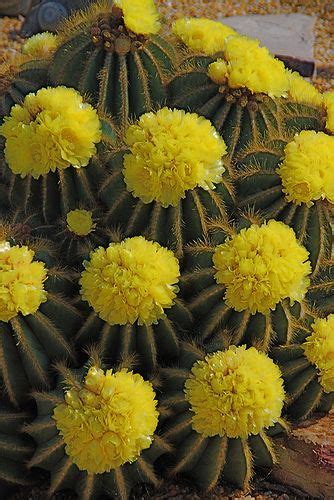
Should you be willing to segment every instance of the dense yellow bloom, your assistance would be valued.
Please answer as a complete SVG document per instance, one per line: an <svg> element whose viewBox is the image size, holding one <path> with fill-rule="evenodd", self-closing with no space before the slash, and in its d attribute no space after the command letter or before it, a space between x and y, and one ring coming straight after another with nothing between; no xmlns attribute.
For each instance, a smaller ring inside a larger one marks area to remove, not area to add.
<svg viewBox="0 0 334 500"><path fill-rule="evenodd" d="M199 187L207 190L215 188L214 183L220 183L224 169L221 157L226 154L226 145L209 120L199 116L195 113L187 113L182 110L164 108L155 113L147 113L141 116L137 124L130 126L126 133L125 141L131 152L124 157L124 177L128 190L145 203L149 203L154 200L160 202L163 207L176 206L185 195L186 191Z"/></svg>
<svg viewBox="0 0 334 500"><path fill-rule="evenodd" d="M325 392L329 393L334 391L334 314L330 314L326 319L316 319L312 326L313 333L308 337L303 345L304 352L308 360L317 367L319 374L319 380Z"/></svg>
<svg viewBox="0 0 334 500"><path fill-rule="evenodd" d="M293 138L295 139L286 145L284 152L284 158L277 171L282 180L283 190L288 201L291 201L298 205L305 203L309 206L313 205L313 201L326 198L329 202L334 203L334 137L328 135L322 132L308 131L302 131Z"/></svg>
<svg viewBox="0 0 334 500"><path fill-rule="evenodd" d="M311 266L308 260L308 251L297 241L294 231L284 223L272 220L259 226L254 224L249 228L243 229L236 235L217 247L213 259L214 266L217 271L215 275L216 282L226 286L225 298L228 305L238 311L249 310L251 314L259 313L266 313L275 308L282 299L290 298L291 302L302 300L306 294L310 281L308 277L311 271Z"/></svg>
<svg viewBox="0 0 334 500"><path fill-rule="evenodd" d="M36 59L42 59L50 57L56 50L58 46L58 37L54 34L48 32L44 32L31 36L25 43L23 47L23 53L31 58Z"/></svg>
<svg viewBox="0 0 334 500"><path fill-rule="evenodd" d="M178 290L177 283L180 275L179 264L172 251L160 246L157 242L147 241L144 237L140 236L126 239L120 243L111 243L107 249L100 247L91 253L89 261L84 262L85 269L80 280L82 297L90 304L103 320L112 325L123 325L127 323L149 324L156 323L164 314L164 309L171 307Z"/></svg>
<svg viewBox="0 0 334 500"><path fill-rule="evenodd" d="M326 126L328 130L334 134L334 92L326 92L323 96L323 100L327 113Z"/></svg>
<svg viewBox="0 0 334 500"><path fill-rule="evenodd" d="M193 429L205 436L226 436L230 438L245 438L252 434L256 435L263 429L274 425L277 421L281 414L285 395L280 370L266 354L258 351L253 347L248 349L244 346L239 347L231 346L227 351L222 351L206 356L205 360L197 361L192 368L192 376L185 381L185 394L193 413L192 423Z"/></svg>
<svg viewBox="0 0 334 500"><path fill-rule="evenodd" d="M229 36L237 34L234 29L219 22L204 18L180 18L173 23L172 28L173 33L190 49L194 51L203 53L207 55L212 55L223 50L225 39Z"/></svg>
<svg viewBox="0 0 334 500"><path fill-rule="evenodd" d="M294 102L301 103L305 103L318 106L322 106L322 96L320 92L309 82L302 77L298 72L294 72L287 70L287 72L289 83L289 96Z"/></svg>
<svg viewBox="0 0 334 500"><path fill-rule="evenodd" d="M36 94L32 93L26 96L22 105L16 105L12 108L10 116L6 117L3 124L0 128L0 134L6 138L5 153L6 160L13 173L18 174L23 178L30 174L35 178L57 169L65 169L71 166L78 168L87 165L90 159L96 152L95 144L101 140L101 128L97 113L89 104L84 103L80 94L73 89L62 87L41 89Z"/></svg>
<svg viewBox="0 0 334 500"><path fill-rule="evenodd" d="M260 47L258 40L254 40L243 36L234 36L226 39L224 55L228 63L228 82L230 87L234 88L245 87L253 93L263 93L273 97L278 97L285 96L289 88L289 80L283 63L271 55L266 47Z"/></svg>
<svg viewBox="0 0 334 500"><path fill-rule="evenodd" d="M93 221L92 212L85 210L79 209L68 212L66 219L67 223L68 230L79 236L84 236L88 235L92 231L93 231L96 225Z"/></svg>
<svg viewBox="0 0 334 500"><path fill-rule="evenodd" d="M154 2L154 0L115 0L114 4L122 10L124 18L124 23L127 28L138 35L156 34L160 29L160 25L158 12Z"/></svg>
<svg viewBox="0 0 334 500"><path fill-rule="evenodd" d="M140 455L142 450L149 448L158 422L157 401L151 384L138 375L124 369L114 373L109 369L105 373L99 368L91 366L81 388L73 387L65 393L65 402L56 406L53 416L57 427L66 445L65 450L80 470L84 470L91 474L101 474L121 466L126 463L135 461Z"/></svg>
<svg viewBox="0 0 334 500"><path fill-rule="evenodd" d="M226 62L222 59L216 59L218 60L212 63L208 66L208 75L214 83L219 84L219 85L225 83L227 78L228 72L228 68Z"/></svg>
<svg viewBox="0 0 334 500"><path fill-rule="evenodd" d="M47 277L47 273L43 262L33 261L34 252L25 246L12 246L4 241L0 241L0 321L7 322L16 316L19 312L25 316L36 312L41 304L47 300L47 295L43 284Z"/></svg>

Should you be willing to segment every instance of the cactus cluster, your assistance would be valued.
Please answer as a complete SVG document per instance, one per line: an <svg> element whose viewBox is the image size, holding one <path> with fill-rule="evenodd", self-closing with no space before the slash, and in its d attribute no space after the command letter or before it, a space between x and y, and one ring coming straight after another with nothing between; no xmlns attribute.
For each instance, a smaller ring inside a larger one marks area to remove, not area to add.
<svg viewBox="0 0 334 500"><path fill-rule="evenodd" d="M208 491L220 480L247 489L256 471L276 464L275 437L303 418L330 411L334 398L334 263L332 259L331 211L334 201L334 162L333 95L323 95L271 55L266 48L220 24L203 19L179 19L170 31L159 19L153 0L100 0L65 21L56 35L45 33L29 39L20 58L7 69L0 95L1 138L0 189L0 371L2 386L0 417L0 480L7 488L33 483L46 470L51 493L71 488L83 499L128 498L134 485L145 482L158 486L164 477L183 475Z"/></svg>

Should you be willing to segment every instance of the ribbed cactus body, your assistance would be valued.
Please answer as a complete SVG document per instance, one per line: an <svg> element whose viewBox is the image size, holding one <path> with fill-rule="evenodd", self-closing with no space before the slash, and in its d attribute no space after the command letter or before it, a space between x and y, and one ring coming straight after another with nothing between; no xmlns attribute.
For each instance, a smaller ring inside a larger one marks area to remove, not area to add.
<svg viewBox="0 0 334 500"><path fill-rule="evenodd" d="M227 171L223 174L221 183L216 185L214 190L205 190L201 188L196 188L187 192L185 198L180 200L177 206L170 206L165 208L158 202L145 203L135 197L128 191L124 180L123 169L123 158L126 151L112 154L108 162L108 173L99 192L99 198L106 208L105 223L115 227L121 227L125 236L129 237L137 235L144 235L149 239L157 241L162 245L173 249L179 258L184 257L184 248L187 243L208 236L208 219L218 217L226 217L226 212L234 208L234 196L233 187Z"/></svg>
<svg viewBox="0 0 334 500"><path fill-rule="evenodd" d="M92 15L88 14L86 23L78 27L75 34L66 35L66 24L62 34L64 41L58 49L50 66L49 77L53 85L64 85L75 88L83 94L89 95L93 104L102 111L111 115L121 126L125 126L129 119L133 119L165 102L167 96L165 87L167 75L174 69L177 59L177 54L173 46L161 35L139 36L127 31L110 9L110 12Z"/></svg>
<svg viewBox="0 0 334 500"><path fill-rule="evenodd" d="M36 467L50 471L51 475L49 494L65 489L75 490L79 497L93 500L102 496L110 498L119 498L126 500L130 495L132 488L139 483L146 483L158 486L160 481L154 468L154 464L158 458L169 450L169 445L158 436L154 434L152 445L141 453L140 457L132 463L127 463L103 474L89 474L85 471L79 469L73 462L71 457L66 454L64 440L60 435L55 421L52 417L55 406L64 401L63 391L60 387L57 391L34 394L37 405L37 417L26 429L27 433L36 441L36 451L27 466Z"/></svg>
<svg viewBox="0 0 334 500"><path fill-rule="evenodd" d="M218 436L207 437L195 431L192 426L192 420L193 414L184 393L185 380L190 377L193 364L198 360L204 358L205 354L198 348L190 344L183 343L181 349L178 368L167 368L162 370L163 389L164 393L160 401L160 410L163 416L165 409L168 416L162 420L163 437L171 442L176 447L172 455L166 458L166 464L169 476L183 475L202 488L208 490L212 489L220 479L241 488L246 488L251 480L253 472L253 467L272 467L276 460L271 441L271 437L284 432L284 425L283 421L257 435L253 435L246 438L231 438Z"/></svg>
<svg viewBox="0 0 334 500"><path fill-rule="evenodd" d="M22 427L31 419L31 415L27 412L19 411L15 410L3 399L0 409L0 480L1 494L7 496L12 488L32 486L36 480L33 474L28 471L26 467L26 463L32 456L34 452L34 441L28 436L23 434Z"/></svg>

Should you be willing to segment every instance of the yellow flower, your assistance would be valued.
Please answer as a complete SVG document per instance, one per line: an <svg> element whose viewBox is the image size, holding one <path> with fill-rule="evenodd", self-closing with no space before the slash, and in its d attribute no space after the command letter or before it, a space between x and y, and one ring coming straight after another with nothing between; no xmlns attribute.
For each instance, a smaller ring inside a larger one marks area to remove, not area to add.
<svg viewBox="0 0 334 500"><path fill-rule="evenodd" d="M0 321L7 322L13 318L19 313L23 314L24 316L35 313L43 302L47 301L47 295L43 284L47 277L47 273L43 262L33 261L34 252L25 246L12 246L4 241L0 241Z"/></svg>
<svg viewBox="0 0 334 500"><path fill-rule="evenodd" d="M310 282L308 276L311 271L311 267L306 249L298 243L294 231L289 227L281 222L271 220L259 226L253 224L250 228L244 229L221 245L217 246L213 259L214 266L217 271L215 277L217 283L226 286L225 298L228 305L238 311L249 310L251 314L259 313L266 313L275 308L282 299L290 298L291 302L303 300Z"/></svg>
<svg viewBox="0 0 334 500"><path fill-rule="evenodd" d="M224 55L228 63L228 82L230 87L234 88L245 87L253 93L263 93L273 97L278 97L285 96L289 88L289 80L283 63L271 55L266 47L259 47L259 40L255 40L242 36L234 36L226 39Z"/></svg>
<svg viewBox="0 0 334 500"><path fill-rule="evenodd" d="M206 356L205 360L197 361L192 368L192 376L185 381L185 395L193 413L192 423L193 429L206 437L218 435L222 437L226 436L230 438L245 438L252 434L256 435L263 429L274 425L280 417L285 395L280 370L266 354L258 351L253 347L248 349L244 346L239 347L231 346L227 351L222 351Z"/></svg>
<svg viewBox="0 0 334 500"><path fill-rule="evenodd" d="M291 201L298 205L305 203L309 206L313 205L313 201L326 198L329 202L334 203L334 137L328 135L322 132L317 132L307 130L295 135L294 139L285 147L284 154L284 158L277 171L282 180L283 190L288 201Z"/></svg>
<svg viewBox="0 0 334 500"><path fill-rule="evenodd" d="M92 212L85 210L78 209L68 212L66 219L68 230L79 236L86 236L93 231L96 226L93 221Z"/></svg>
<svg viewBox="0 0 334 500"><path fill-rule="evenodd" d="M155 113L147 113L141 116L137 124L130 126L126 133L125 141L131 153L124 156L124 177L129 192L138 197L145 203L150 203L154 200L160 202L163 207L176 206L185 195L186 191L201 187L206 190L215 188L214 183L220 183L224 169L221 157L226 154L226 145L209 120L199 116L195 113L187 113L182 110L164 108Z"/></svg>
<svg viewBox="0 0 334 500"><path fill-rule="evenodd" d="M154 0L115 0L114 4L122 10L124 19L124 23L127 28L138 35L156 34L160 29L159 15L155 5Z"/></svg>
<svg viewBox="0 0 334 500"><path fill-rule="evenodd" d="M203 53L207 55L212 55L223 50L225 39L229 36L237 34L234 29L219 22L204 18L182 18L175 21L172 26L173 33L190 49L194 51Z"/></svg>
<svg viewBox="0 0 334 500"><path fill-rule="evenodd" d="M151 384L138 375L123 369L114 373L109 369L105 373L99 368L91 366L81 388L73 387L65 393L65 402L56 406L53 416L60 434L63 438L66 445L65 450L80 470L84 470L91 474L101 474L121 466L128 462L134 462L140 455L142 450L149 448L158 422L157 401Z"/></svg>
<svg viewBox="0 0 334 500"><path fill-rule="evenodd" d="M50 57L56 50L58 46L58 37L54 34L48 32L44 32L31 36L25 43L22 50L24 54L28 56L33 59L42 59Z"/></svg>
<svg viewBox="0 0 334 500"><path fill-rule="evenodd" d="M228 72L228 70L226 62L222 59L216 59L218 60L212 63L208 66L208 75L214 83L219 84L219 85L225 83L227 78Z"/></svg>
<svg viewBox="0 0 334 500"><path fill-rule="evenodd" d="M120 243L111 243L107 249L100 247L91 253L89 261L84 262L85 268L80 281L82 298L89 303L102 319L112 325L123 325L127 323L149 324L156 323L164 314L164 309L171 307L178 290L177 283L180 275L179 264L172 251L160 246L157 242L147 241L144 237L140 236L126 239Z"/></svg>
<svg viewBox="0 0 334 500"><path fill-rule="evenodd" d="M322 96L318 90L310 83L301 76L298 72L294 72L287 70L287 72L289 83L289 96L294 102L301 103L307 103L312 105L321 106L322 104Z"/></svg>
<svg viewBox="0 0 334 500"><path fill-rule="evenodd" d="M334 314L330 314L326 319L316 319L312 326L313 333L308 337L303 345L305 355L309 361L317 367L319 374L319 381L325 392L329 393L334 391Z"/></svg>
<svg viewBox="0 0 334 500"><path fill-rule="evenodd" d="M334 92L326 92L323 96L323 100L327 113L326 127L330 132L334 133Z"/></svg>
<svg viewBox="0 0 334 500"><path fill-rule="evenodd" d="M0 134L6 138L5 153L6 161L14 174L20 174L22 178L32 174L35 179L57 169L66 169L72 165L77 168L86 166L91 158L96 152L95 144L101 140L101 128L97 113L89 104L84 103L80 94L73 89L62 87L41 89L35 94L27 95L22 105L16 105L12 108L10 116L6 117L3 124L0 128Z"/></svg>

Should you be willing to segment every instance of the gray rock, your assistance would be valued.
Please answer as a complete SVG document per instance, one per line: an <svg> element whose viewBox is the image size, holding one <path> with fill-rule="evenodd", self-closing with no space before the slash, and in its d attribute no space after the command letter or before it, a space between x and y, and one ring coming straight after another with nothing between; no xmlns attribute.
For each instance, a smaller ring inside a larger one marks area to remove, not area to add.
<svg viewBox="0 0 334 500"><path fill-rule="evenodd" d="M294 69L298 70L305 76L311 76L314 71L314 57L313 50L315 38L314 33L314 28L316 17L297 13L295 14L261 15L252 15L225 17L220 17L217 19L223 23L232 27L241 34L256 38L272 52Z"/></svg>

